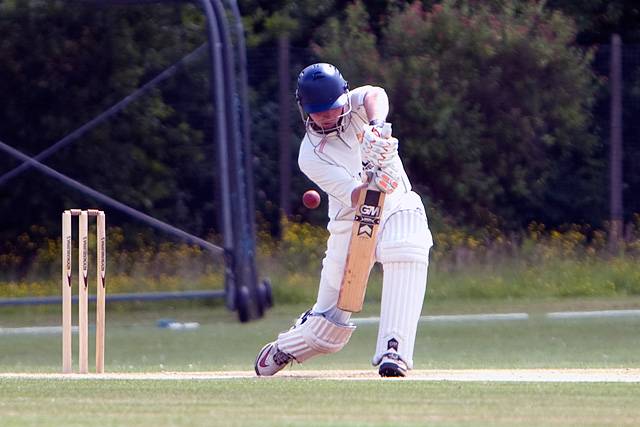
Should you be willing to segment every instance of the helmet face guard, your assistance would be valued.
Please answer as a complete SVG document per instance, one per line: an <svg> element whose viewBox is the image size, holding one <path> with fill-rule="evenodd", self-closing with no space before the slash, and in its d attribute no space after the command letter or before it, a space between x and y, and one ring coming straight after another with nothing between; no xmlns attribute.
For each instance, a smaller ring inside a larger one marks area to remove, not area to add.
<svg viewBox="0 0 640 427"><path fill-rule="evenodd" d="M352 108L350 98L349 100L347 95L347 102L343 109L342 113L338 117L335 126L328 128L318 126L308 114L304 112L302 106L299 106L302 120L305 127L306 131L317 136L322 136L334 132L340 133L345 131L351 123L351 114Z"/></svg>
<svg viewBox="0 0 640 427"><path fill-rule="evenodd" d="M345 130L350 123L351 104L349 95L348 84L334 65L323 63L317 63L307 67L299 74L296 93L296 98L303 122L307 131L319 135L323 135L336 131L340 132ZM344 108L333 128L323 128L315 124L309 115L341 107Z"/></svg>

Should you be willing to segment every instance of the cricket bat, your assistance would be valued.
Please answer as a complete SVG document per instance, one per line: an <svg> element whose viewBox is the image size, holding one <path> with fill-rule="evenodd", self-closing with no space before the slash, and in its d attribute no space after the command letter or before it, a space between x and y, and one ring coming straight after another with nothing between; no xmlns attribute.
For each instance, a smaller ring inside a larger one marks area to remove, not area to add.
<svg viewBox="0 0 640 427"><path fill-rule="evenodd" d="M346 262L337 305L339 309L351 312L361 312L369 276L374 260L377 238L381 215L384 207L385 193L378 190L371 180L367 188L360 193L357 205ZM391 126L388 122L383 129L383 137L389 137L391 133Z"/></svg>
<svg viewBox="0 0 640 427"><path fill-rule="evenodd" d="M372 188L375 184L370 183L369 187L361 192L357 206L346 263L337 305L339 309L351 312L361 312L363 304L369 275L374 259L378 230L385 197L384 193Z"/></svg>

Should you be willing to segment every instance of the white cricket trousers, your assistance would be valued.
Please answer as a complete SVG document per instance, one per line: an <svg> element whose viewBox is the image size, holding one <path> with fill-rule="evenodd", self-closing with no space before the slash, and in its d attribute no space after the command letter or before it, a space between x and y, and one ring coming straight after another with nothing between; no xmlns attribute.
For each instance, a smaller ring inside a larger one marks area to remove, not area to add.
<svg viewBox="0 0 640 427"><path fill-rule="evenodd" d="M376 261L381 263L383 268L383 286L378 337L372 363L378 365L383 355L391 348L395 349L410 370L413 366L413 353L417 328L426 289L429 251L433 243L424 208L419 196L412 191L405 195L394 211L383 213L376 251ZM328 227L330 233L322 269L317 300L312 310L340 324L346 324L349 320L351 313L340 310L336 307L351 234L352 221L331 221Z"/></svg>

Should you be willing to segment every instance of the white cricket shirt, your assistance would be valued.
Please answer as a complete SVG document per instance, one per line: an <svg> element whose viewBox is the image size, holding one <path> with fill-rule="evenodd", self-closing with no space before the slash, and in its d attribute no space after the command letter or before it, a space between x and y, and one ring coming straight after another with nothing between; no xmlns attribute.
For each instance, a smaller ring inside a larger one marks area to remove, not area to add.
<svg viewBox="0 0 640 427"><path fill-rule="evenodd" d="M363 103L365 95L372 86L361 86L349 92L352 108L350 125L342 132L335 132L322 136L317 135L307 132L302 140L299 153L298 161L301 171L324 191L328 194L329 198L328 214L330 222L340 220L353 220L354 210L351 206L351 194L354 189L363 182L363 167L360 146L364 134L363 127L369 124ZM383 211L383 217L399 208L404 195L411 191L411 186L400 159L397 155L395 169L400 172L400 181L398 187L391 195L387 195Z"/></svg>

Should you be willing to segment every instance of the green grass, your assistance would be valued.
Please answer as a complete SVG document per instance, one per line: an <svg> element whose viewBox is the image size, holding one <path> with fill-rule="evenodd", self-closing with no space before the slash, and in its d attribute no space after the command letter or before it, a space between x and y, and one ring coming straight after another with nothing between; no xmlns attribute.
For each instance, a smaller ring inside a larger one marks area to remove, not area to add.
<svg viewBox="0 0 640 427"><path fill-rule="evenodd" d="M570 256L563 257L560 253L548 258L531 260L513 257L486 263L474 262L455 267L433 260L429 272L428 300L445 301L454 299L499 300L507 298L568 298L585 297L616 298L640 296L640 271L637 258L620 256L615 258ZM194 256L192 274L187 274L171 262L165 260L167 253L148 266L143 261L139 272L109 270L109 292L114 293L222 289L222 271L211 271L196 262L198 258ZM260 269L261 275L271 277L275 299L279 302L289 304L306 303L310 304L315 300L321 266L322 253L310 260L308 254L301 249L301 255L290 254L291 259L284 262L282 258L275 257L263 261ZM53 269L50 274L31 274L19 281L8 281L0 265L0 298L59 295L59 270ZM382 292L382 280L381 267L377 264L372 272L367 291L367 300L379 302ZM164 261L176 268L165 272ZM127 259L132 257L124 265L136 260L129 253ZM94 277L91 263L89 277ZM187 257L190 253L182 253L181 257Z"/></svg>
<svg viewBox="0 0 640 427"><path fill-rule="evenodd" d="M415 352L415 368L472 368L603 367L640 367L640 339L637 332L640 328L640 318L624 318L569 320L546 320L542 312L569 309L586 309L640 306L640 299L604 301L584 299L569 301L535 301L498 304L492 301L483 303L456 302L427 305L425 314L523 311L531 313L530 320L502 322L420 323ZM280 306L268 313L263 321L239 324L233 315L222 308L176 308L155 306L144 310L107 312L106 367L107 371L214 370L250 370L258 348L288 327L305 306ZM60 335L6 335L0 337L0 372L58 372L60 363ZM337 354L315 359L295 369L321 369L328 368L369 369L377 332L377 325L359 325L347 347ZM12 310L0 310L0 326L60 325L59 310ZM180 321L199 321L202 327L192 331L175 331L156 328L155 321L165 316ZM360 316L376 315L378 307L370 306Z"/></svg>
<svg viewBox="0 0 640 427"><path fill-rule="evenodd" d="M516 259L493 263L466 266L455 271L442 271L436 262L430 272L430 296L434 299L448 299L471 298L482 299L564 297L610 297L630 295L640 295L640 271L637 267L637 259L620 257L612 259L590 258L580 259L576 257L564 258L560 256L538 262Z"/></svg>
<svg viewBox="0 0 640 427"><path fill-rule="evenodd" d="M611 297L640 296L640 269L637 268L638 260L632 257L620 257L611 259L594 257L582 258L575 256L563 257L559 254L548 259L534 261L525 259L510 258L484 264L475 262L456 267L439 264L437 260L432 260L429 272L428 300L445 301L455 299L469 299L542 298ZM278 300L293 303L314 300L317 292L317 282L320 270L320 264L301 263L299 269L293 270L281 271L281 260L275 260L264 269L272 278L275 285L274 292ZM371 301L379 301L382 293L382 277L380 265L376 265L372 272L367 290L367 298Z"/></svg>
<svg viewBox="0 0 640 427"><path fill-rule="evenodd" d="M421 382L346 382L319 380L242 379L238 380L188 381L96 381L8 380L0 383L0 415L4 427L35 425L58 426L283 426L409 426L430 425L447 426L470 425L501 426L532 426L549 425L570 426L636 425L640 420L638 385L626 384L473 383Z"/></svg>
<svg viewBox="0 0 640 427"><path fill-rule="evenodd" d="M464 425L485 426L518 425L528 426L553 425L571 426L640 425L640 384L612 383L481 383L406 381L340 381L277 377L271 378L208 380L99 380L1 379L0 384L0 425L4 426L235 426L303 426ZM524 311L532 314L528 321L459 323L421 323L415 354L415 369L480 368L640 368L640 318L558 321L546 320L541 314L548 311L583 309L639 308L640 300L631 298L615 300L576 299L572 300L460 301L428 303L424 314L439 314ZM257 349L286 327L306 306L276 306L262 321L239 325L234 315L221 308L149 306L141 310L108 310L107 327L106 371L125 372L251 370ZM60 372L60 337L56 335L0 335L0 372ZM337 369L373 369L369 363L375 343L376 325L361 325L344 351L289 368L298 370ZM0 326L59 325L59 311L51 308L0 309ZM155 327L155 320L164 317L201 322L201 328L191 331L172 331ZM370 304L361 316L375 315L379 307Z"/></svg>

